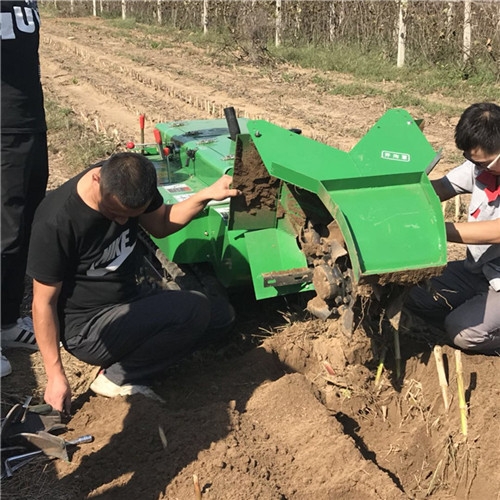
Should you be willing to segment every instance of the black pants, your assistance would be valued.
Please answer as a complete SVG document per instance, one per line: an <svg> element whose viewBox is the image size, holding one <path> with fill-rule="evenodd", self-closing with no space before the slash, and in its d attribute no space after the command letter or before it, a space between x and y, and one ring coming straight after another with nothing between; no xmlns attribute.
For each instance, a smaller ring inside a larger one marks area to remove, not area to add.
<svg viewBox="0 0 500 500"><path fill-rule="evenodd" d="M47 142L46 133L26 134L7 134L1 133L1 201L2 205L1 214L1 273L2 277L1 288L1 319L2 325L7 325L15 322L20 315L20 309L23 299L27 256L32 222L36 208L45 195L48 178L48 163Z"/></svg>
<svg viewBox="0 0 500 500"><path fill-rule="evenodd" d="M133 382L145 382L182 358L212 342L220 341L230 330L234 322L234 309L224 298L210 299L201 292L173 290L147 294L130 303L116 305L103 309L80 329L77 335L64 341L66 349L77 358L90 364L101 366L106 369L106 377L118 385Z"/></svg>

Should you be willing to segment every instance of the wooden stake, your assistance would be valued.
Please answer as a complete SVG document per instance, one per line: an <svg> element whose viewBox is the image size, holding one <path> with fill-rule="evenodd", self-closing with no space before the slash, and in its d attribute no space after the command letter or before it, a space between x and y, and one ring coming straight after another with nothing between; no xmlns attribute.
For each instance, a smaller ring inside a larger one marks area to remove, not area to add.
<svg viewBox="0 0 500 500"><path fill-rule="evenodd" d="M442 350L442 346L436 345L433 350L434 355L438 374L439 382L441 389L444 405L445 411L448 412L449 406L448 389L448 385L443 361Z"/></svg>
<svg viewBox="0 0 500 500"><path fill-rule="evenodd" d="M378 388L381 382L381 378L383 371L384 367L385 357L387 351L387 347L384 345L382 349L377 370L375 381L375 387Z"/></svg>
<svg viewBox="0 0 500 500"><path fill-rule="evenodd" d="M457 380L458 396L461 424L461 431L464 436L467 436L468 431L467 426L467 405L465 399L465 395L463 379L463 371L462 364L461 351L455 349L455 359Z"/></svg>
<svg viewBox="0 0 500 500"><path fill-rule="evenodd" d="M199 483L198 477L195 473L193 476L194 489L195 495L195 499L198 500L202 500L202 496L201 489Z"/></svg>
<svg viewBox="0 0 500 500"><path fill-rule="evenodd" d="M167 440L165 433L161 425L159 425L158 428L160 439L162 443L163 449L166 450L167 448L168 443Z"/></svg>
<svg viewBox="0 0 500 500"><path fill-rule="evenodd" d="M396 378L399 382L401 375L401 353L400 349L399 332L398 330L394 329L394 342L395 356L396 374Z"/></svg>
<svg viewBox="0 0 500 500"><path fill-rule="evenodd" d="M455 198L455 217L454 221L457 222L458 222L460 215L461 202L460 195L457 195Z"/></svg>

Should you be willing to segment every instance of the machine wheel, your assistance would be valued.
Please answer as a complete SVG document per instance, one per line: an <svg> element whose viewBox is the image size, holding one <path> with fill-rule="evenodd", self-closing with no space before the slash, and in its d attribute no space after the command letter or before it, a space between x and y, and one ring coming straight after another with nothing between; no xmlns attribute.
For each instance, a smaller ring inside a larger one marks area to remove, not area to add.
<svg viewBox="0 0 500 500"><path fill-rule="evenodd" d="M336 269L324 264L314 267L313 278L313 284L317 294L321 299L325 300L331 299L338 295L339 291L339 284L343 278L336 273Z"/></svg>

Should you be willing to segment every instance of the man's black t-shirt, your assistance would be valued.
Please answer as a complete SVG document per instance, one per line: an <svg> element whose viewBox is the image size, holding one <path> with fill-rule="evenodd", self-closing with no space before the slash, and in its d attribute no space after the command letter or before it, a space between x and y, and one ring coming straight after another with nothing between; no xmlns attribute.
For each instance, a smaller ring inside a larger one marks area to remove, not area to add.
<svg viewBox="0 0 500 500"><path fill-rule="evenodd" d="M38 54L40 19L36 2L20 0L15 1L1 0L0 4L1 14L0 30L1 34L1 129L2 133L21 133L44 132L46 128L42 88L40 80L39 58Z"/></svg>
<svg viewBox="0 0 500 500"><path fill-rule="evenodd" d="M63 283L58 305L59 318L67 339L77 333L80 326L90 319L100 310L109 306L130 301L137 296L136 274L138 262L136 249L138 226L138 218L130 218L124 226L105 218L102 214L88 206L77 193L77 183L88 169L49 194L39 206L33 224L27 270L29 276L42 283L48 284ZM151 212L160 207L163 202L161 195L158 191L146 212Z"/></svg>

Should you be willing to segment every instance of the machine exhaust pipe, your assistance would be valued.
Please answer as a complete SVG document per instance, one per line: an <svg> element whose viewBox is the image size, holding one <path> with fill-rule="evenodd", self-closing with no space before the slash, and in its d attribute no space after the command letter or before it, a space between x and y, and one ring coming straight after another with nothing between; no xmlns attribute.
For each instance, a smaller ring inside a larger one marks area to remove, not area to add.
<svg viewBox="0 0 500 500"><path fill-rule="evenodd" d="M224 109L224 114L227 122L231 140L235 141L237 135L240 134L240 128L237 119L234 107L228 107Z"/></svg>

